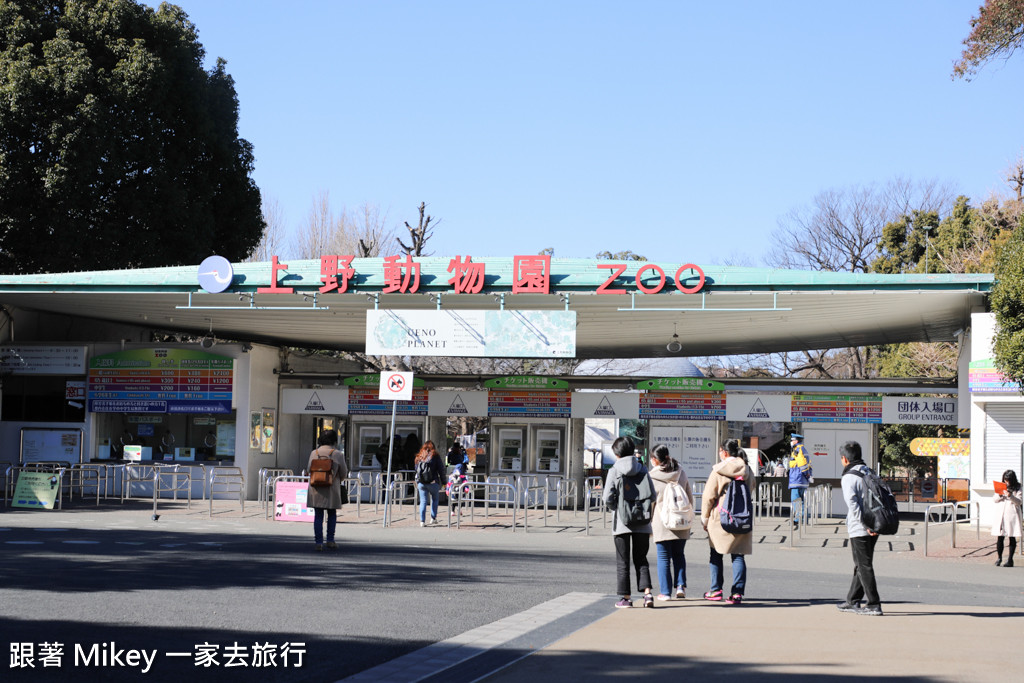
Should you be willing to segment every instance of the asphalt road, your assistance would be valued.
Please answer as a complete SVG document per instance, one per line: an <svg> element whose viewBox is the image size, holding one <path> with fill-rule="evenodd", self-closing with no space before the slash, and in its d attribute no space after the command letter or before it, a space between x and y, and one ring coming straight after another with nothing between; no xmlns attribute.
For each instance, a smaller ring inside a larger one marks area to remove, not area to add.
<svg viewBox="0 0 1024 683"><path fill-rule="evenodd" d="M260 517L210 519L196 511L150 520L146 510L104 506L102 510L80 509L54 513L13 511L0 512L0 629L6 650L34 645L36 667L4 667L3 680L62 681L255 681L334 681L573 592L608 594L605 612L592 610L567 617L549 637L554 640L611 611L615 580L612 541L606 530L587 537L578 529L535 531L422 529L415 525L384 530L371 521L339 525L339 551L314 553L308 525L267 522ZM920 553L879 553L876 561L883 600L964 605L1024 607L1024 595L1016 570L920 558ZM748 598L801 603L832 602L844 595L852 566L848 549L758 545L749 560ZM687 546L689 595L698 596L708 587L706 540L694 539ZM102 651L138 650L156 654L150 670L144 674L139 666L94 666ZM38 654L43 643L63 644L62 667L45 667ZM258 667L254 643L277 653L276 666ZM200 649L216 649L219 666L195 666L194 657ZM302 667L294 667L298 649L304 649ZM283 666L287 643L291 664ZM225 666L228 660L248 666Z"/></svg>

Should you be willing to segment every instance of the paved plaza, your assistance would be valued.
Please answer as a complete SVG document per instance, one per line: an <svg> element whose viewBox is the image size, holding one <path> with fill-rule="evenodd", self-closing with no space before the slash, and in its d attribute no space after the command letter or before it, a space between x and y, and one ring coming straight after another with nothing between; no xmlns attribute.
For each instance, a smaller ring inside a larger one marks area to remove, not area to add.
<svg viewBox="0 0 1024 683"><path fill-rule="evenodd" d="M1006 666L994 653L1013 652L1024 623L1024 567L994 567L994 539L962 524L954 550L947 525L930 530L929 557L924 557L924 524L919 518L905 520L899 535L880 542L876 565L886 616L878 618L840 613L833 607L844 595L853 566L840 519L823 520L790 540L787 520L763 517L756 525L747 600L740 608L698 599L708 585L706 537L695 537L686 546L689 600L658 603L656 609L613 610L614 562L610 532L596 515L587 534L582 513L531 511L528 532L502 512L463 518L460 530L443 525L420 528L411 506L397 507L387 529L374 505L348 506L339 520L339 552L314 552L308 524L269 521L258 504L249 502L244 510L217 500L212 518L205 504L161 504L158 521L142 502L87 504L77 500L62 511L0 511L0 626L8 653L3 680L290 681L543 681L633 679L646 681L737 677L741 680L849 680L866 677L913 681L993 681L1006 678ZM53 655L53 643L62 644L62 656Z"/></svg>

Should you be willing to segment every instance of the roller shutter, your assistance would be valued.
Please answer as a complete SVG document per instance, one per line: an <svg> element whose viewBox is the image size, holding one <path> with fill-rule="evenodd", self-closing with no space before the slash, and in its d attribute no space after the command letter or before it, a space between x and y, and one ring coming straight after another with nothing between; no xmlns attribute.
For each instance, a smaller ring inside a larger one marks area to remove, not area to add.
<svg viewBox="0 0 1024 683"><path fill-rule="evenodd" d="M1021 445L1024 440L1024 404L991 404L986 404L985 461L985 482L998 481L1007 469L1013 469L1020 479L1022 474Z"/></svg>

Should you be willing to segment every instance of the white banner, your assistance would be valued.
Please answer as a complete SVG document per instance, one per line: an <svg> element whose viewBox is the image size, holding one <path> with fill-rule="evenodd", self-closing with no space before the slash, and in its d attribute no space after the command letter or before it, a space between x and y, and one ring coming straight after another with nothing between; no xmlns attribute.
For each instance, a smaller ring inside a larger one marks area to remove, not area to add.
<svg viewBox="0 0 1024 683"><path fill-rule="evenodd" d="M770 422L789 422L791 418L791 408L792 404L791 395L747 394L734 394L728 393L726 397L726 419L730 421L751 422L765 421Z"/></svg>
<svg viewBox="0 0 1024 683"><path fill-rule="evenodd" d="M571 399L571 417L587 419L596 418L625 419L639 419L639 404L640 394L631 392L573 392Z"/></svg>
<svg viewBox="0 0 1024 683"><path fill-rule="evenodd" d="M576 343L576 313L572 311L550 311L410 310L382 310L367 310L366 353L372 355L494 357L575 357Z"/></svg>
<svg viewBox="0 0 1024 683"><path fill-rule="evenodd" d="M293 414L348 415L348 388L321 389L304 388L302 389L282 389L281 413Z"/></svg>
<svg viewBox="0 0 1024 683"><path fill-rule="evenodd" d="M488 391L429 391L428 396L428 416L477 417L488 417Z"/></svg>
<svg viewBox="0 0 1024 683"><path fill-rule="evenodd" d="M955 398L915 397L882 397L882 424L923 424L954 425L958 424L958 402Z"/></svg>

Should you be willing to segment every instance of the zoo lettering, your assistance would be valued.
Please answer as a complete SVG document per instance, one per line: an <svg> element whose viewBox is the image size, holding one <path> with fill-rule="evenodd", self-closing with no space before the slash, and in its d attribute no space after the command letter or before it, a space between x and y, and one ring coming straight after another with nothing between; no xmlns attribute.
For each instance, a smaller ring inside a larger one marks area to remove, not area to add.
<svg viewBox="0 0 1024 683"><path fill-rule="evenodd" d="M551 257L547 255L520 255L513 257L511 294L526 293L550 294ZM417 293L420 287L420 263L410 255L385 257L383 261L384 284L381 293ZM472 255L452 257L446 270L453 275L447 281L454 293L478 294L484 290L487 263L472 261ZM321 272L319 293L345 293L357 274L354 256L320 256ZM669 276L658 264L646 263L638 269L632 279L636 289L645 294L660 293L668 284ZM674 287L683 294L693 294L702 290L706 280L705 274L701 267L688 262L676 269L672 276ZM608 277L595 290L596 294L627 294L628 277L614 286L629 266L625 263L595 263L595 269L609 271ZM288 264L280 262L279 257L274 255L271 264L271 286L256 288L259 293L294 293L294 288L279 285L279 272L288 270Z"/></svg>

